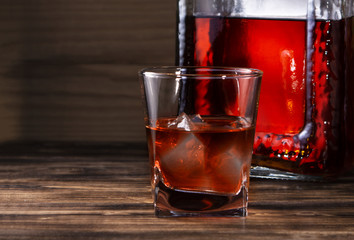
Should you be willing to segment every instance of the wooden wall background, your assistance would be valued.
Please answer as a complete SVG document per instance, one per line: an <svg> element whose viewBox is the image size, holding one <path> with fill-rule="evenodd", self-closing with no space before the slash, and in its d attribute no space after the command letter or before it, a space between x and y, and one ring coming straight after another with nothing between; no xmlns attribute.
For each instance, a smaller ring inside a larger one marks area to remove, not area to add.
<svg viewBox="0 0 354 240"><path fill-rule="evenodd" d="M175 53L175 35L176 1L171 0L6 0L1 0L0 9L0 142L45 141L86 141L90 142L127 141L145 141L145 134L137 73L142 67L156 65L173 65Z"/></svg>

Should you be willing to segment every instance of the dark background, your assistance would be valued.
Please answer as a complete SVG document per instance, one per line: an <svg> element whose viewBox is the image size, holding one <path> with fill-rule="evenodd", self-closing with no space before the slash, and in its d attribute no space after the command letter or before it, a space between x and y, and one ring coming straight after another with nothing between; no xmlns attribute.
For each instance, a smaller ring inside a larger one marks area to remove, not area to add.
<svg viewBox="0 0 354 240"><path fill-rule="evenodd" d="M145 141L145 133L143 122L143 114L137 72L143 67L157 65L174 65L175 41L176 1L172 0L9 0L2 0L0 6L0 143L12 143L34 141L49 142L53 141L76 142L88 142Z"/></svg>

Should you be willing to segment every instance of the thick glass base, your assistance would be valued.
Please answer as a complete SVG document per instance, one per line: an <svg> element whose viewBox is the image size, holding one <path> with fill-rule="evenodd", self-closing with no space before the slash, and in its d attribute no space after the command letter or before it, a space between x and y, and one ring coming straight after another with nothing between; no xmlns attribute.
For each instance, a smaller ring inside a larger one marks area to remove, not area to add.
<svg viewBox="0 0 354 240"><path fill-rule="evenodd" d="M188 217L192 216L197 217L243 217L247 216L247 201L248 195L247 190L244 186L239 193L235 195L227 194L228 195L212 193L176 190L167 187L160 181L155 187L154 195L155 199L154 203L156 216L161 217Z"/></svg>
<svg viewBox="0 0 354 240"><path fill-rule="evenodd" d="M323 177L319 176L304 175L290 172L287 172L279 170L266 167L256 166L251 166L251 170L250 177L257 178L270 179L289 180L310 181L322 181L326 180Z"/></svg>

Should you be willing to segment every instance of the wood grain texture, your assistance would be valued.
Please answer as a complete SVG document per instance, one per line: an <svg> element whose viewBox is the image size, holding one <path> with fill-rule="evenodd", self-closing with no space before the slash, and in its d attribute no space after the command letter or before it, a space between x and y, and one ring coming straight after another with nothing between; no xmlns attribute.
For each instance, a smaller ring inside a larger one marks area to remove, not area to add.
<svg viewBox="0 0 354 240"><path fill-rule="evenodd" d="M16 144L1 151L0 172L0 239L171 239L273 239L354 239L354 176L350 175L334 182L320 183L265 180L251 179L250 190L249 216L245 218L155 218L153 210L149 179L148 161L145 143L116 143L98 145L86 144L60 144L59 149L56 143L38 144L20 145Z"/></svg>
<svg viewBox="0 0 354 240"><path fill-rule="evenodd" d="M35 0L2 0L0 7L0 142L30 140L37 141L132 141L144 139L141 99L137 73L144 66L174 65L176 1L154 0L149 1L133 0L102 0L98 1L88 0L55 0L51 1Z"/></svg>

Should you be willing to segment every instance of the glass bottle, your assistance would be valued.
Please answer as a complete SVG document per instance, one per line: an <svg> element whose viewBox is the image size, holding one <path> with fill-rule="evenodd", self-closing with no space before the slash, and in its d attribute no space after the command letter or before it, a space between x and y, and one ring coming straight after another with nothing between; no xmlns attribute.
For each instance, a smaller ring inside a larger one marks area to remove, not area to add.
<svg viewBox="0 0 354 240"><path fill-rule="evenodd" d="M248 67L260 69L264 72L262 83L252 165L251 176L256 177L284 179L320 179L337 177L353 167L354 157L354 31L354 8L352 0L186 0L178 0L178 8L176 64L187 66L221 66ZM200 100L198 106L191 106L207 114L208 108L218 101L209 102L203 94L203 89L213 87L207 85L193 86L196 90L195 98Z"/></svg>

